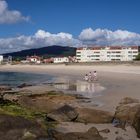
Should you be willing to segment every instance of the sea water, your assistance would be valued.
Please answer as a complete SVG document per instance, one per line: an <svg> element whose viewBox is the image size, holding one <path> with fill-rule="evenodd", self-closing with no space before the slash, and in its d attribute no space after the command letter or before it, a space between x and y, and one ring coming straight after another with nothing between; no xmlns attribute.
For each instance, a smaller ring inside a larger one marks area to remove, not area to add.
<svg viewBox="0 0 140 140"><path fill-rule="evenodd" d="M52 79L52 76L51 76L47 74L34 74L30 73L14 72L0 72L0 85L6 85L10 86L15 87L21 84L25 83L34 85L43 83L44 82L48 81Z"/></svg>

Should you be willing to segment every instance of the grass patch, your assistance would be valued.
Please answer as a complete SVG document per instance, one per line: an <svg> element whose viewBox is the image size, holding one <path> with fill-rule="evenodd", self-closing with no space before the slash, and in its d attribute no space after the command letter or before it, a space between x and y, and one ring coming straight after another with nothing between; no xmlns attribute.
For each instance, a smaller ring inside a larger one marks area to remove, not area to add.
<svg viewBox="0 0 140 140"><path fill-rule="evenodd" d="M19 105L13 104L9 104L11 105L6 105L0 106L1 109L3 113L16 116L21 116L28 119L33 119L41 117L44 117L46 115L40 112L31 111L31 110L24 108Z"/></svg>
<svg viewBox="0 0 140 140"><path fill-rule="evenodd" d="M14 102L12 102L7 100L3 100L3 102L0 98L0 114L5 114L15 116L20 116L25 118L29 120L36 120L38 119L42 121L40 122L45 129L48 130L48 128L54 128L56 124L54 123L47 122L46 117L46 113L42 112L35 111L24 107Z"/></svg>

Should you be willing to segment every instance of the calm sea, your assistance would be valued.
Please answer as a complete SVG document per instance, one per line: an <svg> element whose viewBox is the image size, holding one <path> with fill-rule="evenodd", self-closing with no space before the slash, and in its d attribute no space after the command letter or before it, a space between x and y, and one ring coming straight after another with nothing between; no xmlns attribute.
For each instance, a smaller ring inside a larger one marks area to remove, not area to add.
<svg viewBox="0 0 140 140"><path fill-rule="evenodd" d="M45 82L50 81L52 78L52 76L45 74L34 74L28 73L12 72L0 72L0 85L8 85L14 87L18 86L19 85L24 83L36 85L34 84L41 84Z"/></svg>

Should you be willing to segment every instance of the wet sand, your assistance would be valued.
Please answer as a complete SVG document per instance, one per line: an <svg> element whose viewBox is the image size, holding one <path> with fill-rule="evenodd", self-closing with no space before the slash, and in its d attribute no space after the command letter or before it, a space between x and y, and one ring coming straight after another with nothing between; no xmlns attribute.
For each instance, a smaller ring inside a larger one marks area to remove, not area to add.
<svg viewBox="0 0 140 140"><path fill-rule="evenodd" d="M101 102L103 106L96 106L95 108L109 111L114 112L115 109L121 99L125 97L131 97L135 98L140 99L139 90L140 92L140 85L139 87L140 79L140 68L139 66L129 65L108 65L88 66L77 66L79 65L73 66L66 66L62 64L58 65L10 65L0 66L0 71L21 72L27 72L43 74L47 74L55 76L57 76L60 78L65 79L78 80L82 81L83 80L83 76L90 71L97 70L98 74L98 79L99 79L98 83L103 87L105 87L105 89L98 93L96 94L101 94L101 96L94 96L95 101ZM32 87L32 88L40 90L42 90L42 87L38 86L40 87ZM43 86L44 90L46 90L45 86Z"/></svg>

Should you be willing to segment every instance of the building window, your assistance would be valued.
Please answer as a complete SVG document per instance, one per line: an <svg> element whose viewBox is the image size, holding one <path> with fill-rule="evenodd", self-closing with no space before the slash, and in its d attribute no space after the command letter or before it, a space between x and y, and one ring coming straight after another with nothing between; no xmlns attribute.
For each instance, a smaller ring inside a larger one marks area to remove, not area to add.
<svg viewBox="0 0 140 140"><path fill-rule="evenodd" d="M81 55L76 55L77 57L81 57Z"/></svg>
<svg viewBox="0 0 140 140"><path fill-rule="evenodd" d="M100 57L100 55L95 55L95 57Z"/></svg>

